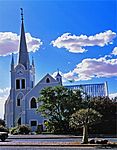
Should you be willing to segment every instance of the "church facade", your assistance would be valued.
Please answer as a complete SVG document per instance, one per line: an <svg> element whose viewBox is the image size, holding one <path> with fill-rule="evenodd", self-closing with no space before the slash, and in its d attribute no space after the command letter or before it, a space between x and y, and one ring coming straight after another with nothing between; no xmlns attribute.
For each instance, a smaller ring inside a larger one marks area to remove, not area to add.
<svg viewBox="0 0 117 150"><path fill-rule="evenodd" d="M20 39L19 54L18 63L16 66L14 63L14 57L12 54L11 67L11 87L9 96L6 101L5 106L5 121L8 128L15 127L13 126L24 124L31 126L32 130L36 130L38 124L39 125L43 125L45 120L39 113L36 113L36 109L38 108L38 103L37 105L36 100L39 96L40 91L44 88L46 87L53 86L62 85L62 76L58 73L54 79L50 74L45 75L35 86L35 66L33 58L31 63L30 64L29 55L27 49L24 27L23 15L22 13L21 32ZM82 85L82 88L91 96L106 96L108 95L107 88L107 84L103 83L103 84L87 85ZM67 88L72 89L77 89L81 87L81 85L75 85L73 86L66 86ZM94 95L94 91L90 91L95 89L95 93Z"/></svg>
<svg viewBox="0 0 117 150"><path fill-rule="evenodd" d="M30 65L29 55L27 49L26 41L25 36L24 25L23 18L22 16L21 32L20 41L19 54L18 63L16 66L14 63L14 58L12 54L11 69L11 85L10 94L5 104L5 120L7 127L11 128L12 127L16 126L18 124L26 124L32 127L32 130L35 130L37 126L38 125L42 125L44 122L44 118L38 113L36 113L37 105L36 100L39 96L40 91L45 87L52 86L56 86L62 84L62 78L60 74L58 73L55 80L51 75L48 74L35 85L35 68L34 61L33 59L31 64Z"/></svg>

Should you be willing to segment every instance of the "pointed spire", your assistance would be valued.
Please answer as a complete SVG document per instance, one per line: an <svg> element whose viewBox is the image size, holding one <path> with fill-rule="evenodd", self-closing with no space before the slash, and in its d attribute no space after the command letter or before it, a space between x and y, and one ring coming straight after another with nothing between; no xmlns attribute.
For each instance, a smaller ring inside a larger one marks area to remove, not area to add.
<svg viewBox="0 0 117 150"><path fill-rule="evenodd" d="M12 56L11 65L14 65L14 56L12 52Z"/></svg>
<svg viewBox="0 0 117 150"><path fill-rule="evenodd" d="M12 53L11 66L11 71L15 70L14 69L14 57L13 53Z"/></svg>
<svg viewBox="0 0 117 150"><path fill-rule="evenodd" d="M34 63L34 59L32 55L32 64L33 68L35 66Z"/></svg>
<svg viewBox="0 0 117 150"><path fill-rule="evenodd" d="M21 7L21 18L22 22L21 27L21 31L20 42L19 55L19 64L21 64L25 66L27 70L29 63L29 55L28 54L26 42L25 33L23 19L24 21L23 14L23 10Z"/></svg>
<svg viewBox="0 0 117 150"><path fill-rule="evenodd" d="M57 69L58 72L56 76L60 76L61 78L60 72L59 74L59 69Z"/></svg>

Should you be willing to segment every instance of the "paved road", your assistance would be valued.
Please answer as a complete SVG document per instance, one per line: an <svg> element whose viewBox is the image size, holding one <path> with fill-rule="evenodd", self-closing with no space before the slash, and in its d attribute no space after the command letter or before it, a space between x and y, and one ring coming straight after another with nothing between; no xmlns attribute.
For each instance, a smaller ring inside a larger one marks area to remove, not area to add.
<svg viewBox="0 0 117 150"><path fill-rule="evenodd" d="M33 147L35 148L31 147L6 147L8 146L2 147L0 145L0 150L102 150L102 149L88 148L83 148L71 147L73 148L69 147L53 147L55 148L51 147L53 148L49 147L50 148L46 147ZM112 150L111 148L110 150ZM103 148L103 150L104 150L104 149ZM109 149L108 148L108 150L109 150Z"/></svg>

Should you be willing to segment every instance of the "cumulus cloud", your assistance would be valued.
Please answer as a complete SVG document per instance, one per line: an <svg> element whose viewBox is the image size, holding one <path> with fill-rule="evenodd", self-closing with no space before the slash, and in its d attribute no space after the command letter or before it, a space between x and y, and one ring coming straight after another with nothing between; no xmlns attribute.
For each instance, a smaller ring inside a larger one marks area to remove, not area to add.
<svg viewBox="0 0 117 150"><path fill-rule="evenodd" d="M0 89L0 118L2 118L3 120L4 116L4 105L7 98L9 94L9 90L11 89L8 88L3 88L5 89Z"/></svg>
<svg viewBox="0 0 117 150"><path fill-rule="evenodd" d="M93 59L89 58L82 60L82 62L78 64L77 65L73 70L67 73L64 73L64 78L66 78L68 80L73 80L77 81L84 80L91 80L93 78L108 77L112 77L117 76L117 59L107 59L104 57L102 57L98 59L94 58Z"/></svg>
<svg viewBox="0 0 117 150"><path fill-rule="evenodd" d="M115 47L112 52L113 55L117 55L117 47Z"/></svg>
<svg viewBox="0 0 117 150"><path fill-rule="evenodd" d="M112 30L107 30L109 31L105 31L105 32L90 36L84 35L77 36L75 35L71 35L70 33L66 33L59 37L55 40L50 43L55 47L62 48L63 48L67 49L69 52L78 53L82 53L88 51L85 48L85 47L90 46L98 46L102 47L109 44L112 44L112 40L116 37L116 33L111 31Z"/></svg>
<svg viewBox="0 0 117 150"><path fill-rule="evenodd" d="M0 56L4 56L8 55L12 53L17 53L19 49L18 46L19 48L19 42L20 36L15 33L9 32L0 32ZM28 50L29 52L33 51L34 52L39 49L42 44L41 40L37 38L32 37L30 33L26 33L26 39Z"/></svg>

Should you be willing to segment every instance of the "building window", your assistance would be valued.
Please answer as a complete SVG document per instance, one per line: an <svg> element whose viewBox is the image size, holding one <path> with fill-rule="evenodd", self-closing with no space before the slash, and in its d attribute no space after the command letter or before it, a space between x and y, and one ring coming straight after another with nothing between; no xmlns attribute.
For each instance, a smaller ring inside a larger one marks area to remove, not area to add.
<svg viewBox="0 0 117 150"><path fill-rule="evenodd" d="M32 82L32 89L34 87L33 82L32 80L31 84Z"/></svg>
<svg viewBox="0 0 117 150"><path fill-rule="evenodd" d="M20 106L20 98L18 98L17 101L17 106Z"/></svg>
<svg viewBox="0 0 117 150"><path fill-rule="evenodd" d="M22 84L21 82L22 86L22 89L25 89L25 79L23 79L21 80Z"/></svg>
<svg viewBox="0 0 117 150"><path fill-rule="evenodd" d="M16 89L20 89L20 80L18 79L16 79Z"/></svg>
<svg viewBox="0 0 117 150"><path fill-rule="evenodd" d="M37 121L31 121L31 126L37 126Z"/></svg>
<svg viewBox="0 0 117 150"><path fill-rule="evenodd" d="M33 108L37 108L37 106L36 99L34 98L32 98L30 103L30 107Z"/></svg>
<svg viewBox="0 0 117 150"><path fill-rule="evenodd" d="M21 93L17 96L17 100L16 104L17 106L21 106L21 101L23 97L23 94Z"/></svg>
<svg viewBox="0 0 117 150"><path fill-rule="evenodd" d="M46 83L50 83L50 79L48 77L46 80Z"/></svg>

